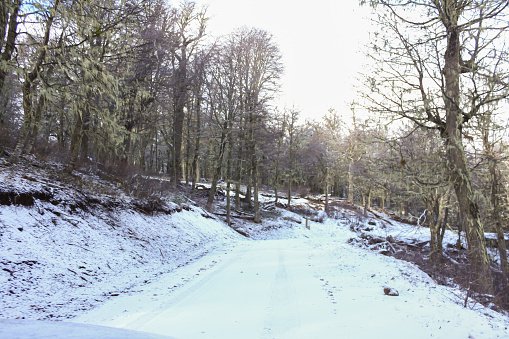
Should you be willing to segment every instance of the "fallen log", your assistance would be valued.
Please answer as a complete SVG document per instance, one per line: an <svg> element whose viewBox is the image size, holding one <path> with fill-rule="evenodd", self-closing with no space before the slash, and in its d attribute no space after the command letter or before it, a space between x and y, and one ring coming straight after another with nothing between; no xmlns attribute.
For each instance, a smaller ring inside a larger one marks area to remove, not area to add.
<svg viewBox="0 0 509 339"><path fill-rule="evenodd" d="M249 220L254 220L254 216L252 215L235 215L231 214L230 217L238 219ZM225 213L212 213L215 215L225 217L228 215Z"/></svg>
<svg viewBox="0 0 509 339"><path fill-rule="evenodd" d="M248 238L250 237L249 234L244 231L240 229L237 229L232 227L233 230L239 234L245 237L249 237Z"/></svg>

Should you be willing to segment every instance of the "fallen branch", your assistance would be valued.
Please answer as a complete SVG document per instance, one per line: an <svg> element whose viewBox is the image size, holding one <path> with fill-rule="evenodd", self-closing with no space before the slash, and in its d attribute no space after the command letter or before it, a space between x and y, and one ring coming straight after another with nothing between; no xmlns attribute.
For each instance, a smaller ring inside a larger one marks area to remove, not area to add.
<svg viewBox="0 0 509 339"><path fill-rule="evenodd" d="M248 220L254 220L254 216L250 215L245 216L231 215L230 216L230 217L239 219ZM226 217L228 215L225 213L213 213L214 215Z"/></svg>
<svg viewBox="0 0 509 339"><path fill-rule="evenodd" d="M237 229L232 227L232 229L241 235L245 237L249 238L249 234L244 231L240 229Z"/></svg>
<svg viewBox="0 0 509 339"><path fill-rule="evenodd" d="M374 216L378 219L383 219L379 214L375 213L372 209L368 208L367 211L373 214L373 216Z"/></svg>
<svg viewBox="0 0 509 339"><path fill-rule="evenodd" d="M461 265L460 263L447 254L448 253L444 251L442 255L447 259L453 263L453 264L457 265Z"/></svg>
<svg viewBox="0 0 509 339"><path fill-rule="evenodd" d="M390 225L393 225L392 222L384 218L382 218L382 221Z"/></svg>
<svg viewBox="0 0 509 339"><path fill-rule="evenodd" d="M396 241L392 243L395 244L396 244L401 247L411 248L416 249L422 250L422 248L430 241L426 241L417 243L412 243L401 241Z"/></svg>
<svg viewBox="0 0 509 339"><path fill-rule="evenodd" d="M80 248L86 251L92 252L92 253L94 252L86 248L76 244L71 243L67 243L67 245L75 246Z"/></svg>
<svg viewBox="0 0 509 339"><path fill-rule="evenodd" d="M396 250L391 243L392 242L387 241L386 242L392 250L394 254L395 252L396 254Z"/></svg>
<svg viewBox="0 0 509 339"><path fill-rule="evenodd" d="M75 274L76 275L78 275L78 273L71 269L67 268L67 270Z"/></svg>
<svg viewBox="0 0 509 339"><path fill-rule="evenodd" d="M201 216L207 219L214 219L214 217L209 214L205 212L203 212L202 211Z"/></svg>

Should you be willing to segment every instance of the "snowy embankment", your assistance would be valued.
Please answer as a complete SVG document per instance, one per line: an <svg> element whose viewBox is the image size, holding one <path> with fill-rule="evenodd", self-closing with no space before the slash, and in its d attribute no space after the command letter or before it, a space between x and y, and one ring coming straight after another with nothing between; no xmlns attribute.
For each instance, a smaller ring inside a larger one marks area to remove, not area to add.
<svg viewBox="0 0 509 339"><path fill-rule="evenodd" d="M135 292L161 274L169 272L194 260L217 248L224 248L240 237L221 222L208 216L205 212L198 207L159 201L155 213L149 212L152 207L147 201L132 199L110 184L93 177L81 175L70 178L71 183L59 181L52 171L20 166L0 168L0 300L0 318L17 319L68 319L109 299ZM76 188L76 181L81 182L81 189Z"/></svg>

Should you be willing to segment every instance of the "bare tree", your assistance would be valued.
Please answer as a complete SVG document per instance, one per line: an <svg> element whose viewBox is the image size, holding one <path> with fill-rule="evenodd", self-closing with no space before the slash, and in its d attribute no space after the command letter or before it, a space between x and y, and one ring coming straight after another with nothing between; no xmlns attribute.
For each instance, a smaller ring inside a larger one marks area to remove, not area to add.
<svg viewBox="0 0 509 339"><path fill-rule="evenodd" d="M445 144L448 176L456 195L463 224L467 235L472 288L482 291L490 291L492 287L490 268L484 238L484 227L482 223L462 140L462 133L469 122L482 114L484 106L507 97L508 83L499 74L502 65L493 62L492 54L497 52L498 41L506 37L508 1L448 1L422 0L409 2L393 0L371 2L380 5L379 23L383 28L375 47L373 58L380 62L381 71L368 78L368 85L371 91L368 96L372 109L402 116L409 119L422 128L439 130ZM488 80L494 78L498 79L496 87L486 86Z"/></svg>
<svg viewBox="0 0 509 339"><path fill-rule="evenodd" d="M296 163L298 139L298 120L300 113L297 109L292 109L288 112L287 121L287 131L286 135L287 139L287 165L285 173L287 188L287 208L291 210L292 189L297 177L296 172Z"/></svg>
<svg viewBox="0 0 509 339"><path fill-rule="evenodd" d="M4 89L5 80L10 71L10 64L15 50L16 40L18 33L17 29L18 23L18 16L22 2L21 0L10 0L0 2L0 124L2 124L6 112L7 96Z"/></svg>
<svg viewBox="0 0 509 339"><path fill-rule="evenodd" d="M207 20L205 8L199 8L194 2L184 2L175 12L176 17L173 38L176 39L175 44L175 48L172 52L174 72L173 91L173 131L172 135L173 153L173 165L172 167L175 186L182 177L182 147L185 112L185 108L188 103L189 92L189 63L191 55L195 52L205 33L206 24Z"/></svg>
<svg viewBox="0 0 509 339"><path fill-rule="evenodd" d="M23 109L24 115L22 128L12 158L15 162L24 151L28 144L30 131L34 123L36 123L35 118L43 103L44 99L41 97L38 102L36 110L34 111L33 103L34 89L35 82L38 78L41 71L42 65L46 58L50 37L51 31L60 2L59 0L55 0L51 7L47 9L45 15L46 19L42 25L43 27L43 34L39 42L36 46L34 55L29 66L24 71L24 80L22 89L23 101Z"/></svg>
<svg viewBox="0 0 509 339"><path fill-rule="evenodd" d="M506 161L505 148L503 137L506 131L505 124L500 124L500 118L494 113L496 106L491 109L488 107L488 111L479 119L477 128L482 141L482 157L487 166L488 178L486 182L488 190L485 193L487 197L489 208L489 212L487 217L494 227L497 234L499 255L500 259L500 267L506 283L508 283L509 275L509 266L507 258L507 251L504 230L504 226L507 222L507 192L506 188L507 180L507 175L504 170L504 162Z"/></svg>

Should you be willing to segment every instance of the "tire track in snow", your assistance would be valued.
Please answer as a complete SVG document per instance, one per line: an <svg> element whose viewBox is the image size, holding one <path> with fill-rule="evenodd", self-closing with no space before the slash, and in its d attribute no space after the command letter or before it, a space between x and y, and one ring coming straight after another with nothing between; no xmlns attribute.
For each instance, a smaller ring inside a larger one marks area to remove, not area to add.
<svg viewBox="0 0 509 339"><path fill-rule="evenodd" d="M270 305L268 307L268 317L264 329L264 338L280 338L287 332L300 326L300 322L299 306L296 301L295 297L297 293L294 286L292 278L289 277L286 265L286 255L279 248L278 253L278 267L273 280L271 287Z"/></svg>

